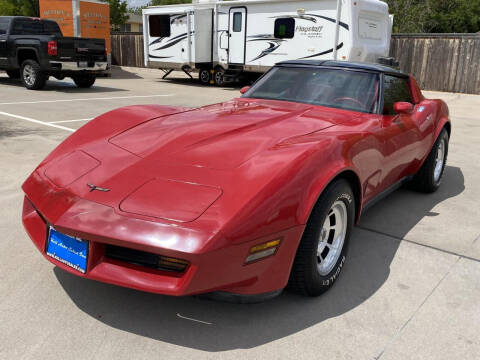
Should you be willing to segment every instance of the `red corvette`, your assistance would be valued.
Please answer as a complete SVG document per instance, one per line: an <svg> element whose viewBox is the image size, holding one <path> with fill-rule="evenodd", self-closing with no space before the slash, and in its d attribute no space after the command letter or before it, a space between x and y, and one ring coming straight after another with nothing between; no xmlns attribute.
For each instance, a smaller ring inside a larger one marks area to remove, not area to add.
<svg viewBox="0 0 480 360"><path fill-rule="evenodd" d="M100 116L77 131L50 154L24 183L23 223L29 235L42 254L55 265L78 276L155 293L171 295L213 294L224 299L259 300L274 296L287 286L305 295L316 296L327 290L337 279L344 265L351 230L367 206L405 182L423 192L434 192L440 185L446 162L451 129L448 107L441 100L426 100L413 77L384 66L325 61L291 61L278 64L251 87L242 89L243 97L223 103L194 109L154 105L125 107Z"/></svg>

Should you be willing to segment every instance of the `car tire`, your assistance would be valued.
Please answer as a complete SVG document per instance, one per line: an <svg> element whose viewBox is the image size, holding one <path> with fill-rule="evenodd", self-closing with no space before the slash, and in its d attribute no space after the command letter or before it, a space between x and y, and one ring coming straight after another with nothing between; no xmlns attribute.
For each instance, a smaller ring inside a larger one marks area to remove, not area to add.
<svg viewBox="0 0 480 360"><path fill-rule="evenodd" d="M73 80L77 87L82 88L89 88L95 84L96 78L95 76L84 76L86 75L82 76L73 77Z"/></svg>
<svg viewBox="0 0 480 360"><path fill-rule="evenodd" d="M420 192L431 193L437 191L441 184L447 162L449 143L449 135L445 128L443 129L435 143L430 153L421 168L409 184L412 189Z"/></svg>
<svg viewBox="0 0 480 360"><path fill-rule="evenodd" d="M216 86L223 86L225 85L224 76L225 72L223 68L216 68L214 72L214 82Z"/></svg>
<svg viewBox="0 0 480 360"><path fill-rule="evenodd" d="M6 72L9 78L14 79L19 79L20 77L20 70L7 70Z"/></svg>
<svg viewBox="0 0 480 360"><path fill-rule="evenodd" d="M40 65L36 61L32 60L27 60L22 63L21 70L21 79L23 84L27 89L32 90L38 90L42 89L45 85L48 79L48 75L41 71Z"/></svg>
<svg viewBox="0 0 480 360"><path fill-rule="evenodd" d="M295 257L287 289L308 296L319 296L333 286L342 270L346 257L350 235L353 227L355 215L355 197L349 184L346 180L340 179L330 184L323 192L313 210L307 224Z"/></svg>
<svg viewBox="0 0 480 360"><path fill-rule="evenodd" d="M205 85L209 85L210 83L211 78L211 74L209 69L204 68L199 70L199 80L201 84Z"/></svg>

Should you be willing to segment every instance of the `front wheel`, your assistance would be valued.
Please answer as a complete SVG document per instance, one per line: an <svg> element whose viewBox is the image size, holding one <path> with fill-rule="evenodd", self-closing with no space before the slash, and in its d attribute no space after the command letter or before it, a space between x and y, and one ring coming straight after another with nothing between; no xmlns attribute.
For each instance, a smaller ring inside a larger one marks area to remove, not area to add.
<svg viewBox="0 0 480 360"><path fill-rule="evenodd" d="M443 177L447 161L449 146L449 136L447 130L443 129L423 165L419 171L414 177L410 184L410 187L420 192L431 193L437 191L441 184Z"/></svg>
<svg viewBox="0 0 480 360"><path fill-rule="evenodd" d="M96 79L96 77L94 76L80 76L78 77L74 77L73 80L77 86L77 87L82 88L90 88L95 83Z"/></svg>
<svg viewBox="0 0 480 360"><path fill-rule="evenodd" d="M347 181L340 179L329 185L320 197L312 212L301 241L295 258L289 281L288 288L298 293L309 296L318 296L328 290L338 278L345 262L350 235L353 227L355 212L355 202L353 193Z"/></svg>
<svg viewBox="0 0 480 360"><path fill-rule="evenodd" d="M22 63L21 72L21 76L22 82L25 87L30 90L38 90L42 89L45 85L48 78L48 75L47 75L41 71L40 66L36 61L32 60L27 60Z"/></svg>

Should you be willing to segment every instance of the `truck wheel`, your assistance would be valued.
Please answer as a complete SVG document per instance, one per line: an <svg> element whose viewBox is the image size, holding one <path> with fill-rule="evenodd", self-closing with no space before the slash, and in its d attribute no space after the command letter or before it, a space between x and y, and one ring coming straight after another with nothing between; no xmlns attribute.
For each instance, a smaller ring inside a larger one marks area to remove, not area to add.
<svg viewBox="0 0 480 360"><path fill-rule="evenodd" d="M43 88L48 78L46 74L41 71L40 66L36 61L32 60L27 60L22 63L21 70L21 79L23 84L27 89L32 90L39 90Z"/></svg>
<svg viewBox="0 0 480 360"><path fill-rule="evenodd" d="M440 187L447 161L449 144L449 136L447 131L443 129L426 160L419 171L414 177L410 184L410 188L425 193L433 193Z"/></svg>
<svg viewBox="0 0 480 360"><path fill-rule="evenodd" d="M349 239L353 226L355 215L355 202L353 193L347 181L343 180L338 180L329 185L323 192L313 210L300 243L293 265L288 285L289 289L301 294L309 296L318 296L328 290L338 278L345 262Z"/></svg>
<svg viewBox="0 0 480 360"><path fill-rule="evenodd" d="M199 80L201 84L205 85L209 85L210 83L211 78L210 71L209 69L204 68L199 70Z"/></svg>
<svg viewBox="0 0 480 360"><path fill-rule="evenodd" d="M7 70L6 72L9 77L9 78L14 79L19 79L20 77L20 70Z"/></svg>
<svg viewBox="0 0 480 360"><path fill-rule="evenodd" d="M79 76L77 77L73 77L73 80L77 86L77 87L82 88L90 88L95 83L96 79L96 77L94 76Z"/></svg>
<svg viewBox="0 0 480 360"><path fill-rule="evenodd" d="M224 80L224 76L225 72L223 68L216 68L214 74L214 81L216 86L224 86L225 82Z"/></svg>

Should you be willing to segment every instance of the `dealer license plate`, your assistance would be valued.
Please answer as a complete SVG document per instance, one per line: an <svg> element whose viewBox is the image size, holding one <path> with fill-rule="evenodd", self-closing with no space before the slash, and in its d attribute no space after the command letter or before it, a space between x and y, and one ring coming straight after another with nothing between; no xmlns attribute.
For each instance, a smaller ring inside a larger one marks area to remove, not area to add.
<svg viewBox="0 0 480 360"><path fill-rule="evenodd" d="M59 232L50 226L49 230L48 241L46 253L50 256L63 263L83 273L86 273L88 252L88 242Z"/></svg>
<svg viewBox="0 0 480 360"><path fill-rule="evenodd" d="M82 62L78 62L78 67L83 68L87 68L88 66L88 62L86 61L80 61Z"/></svg>

